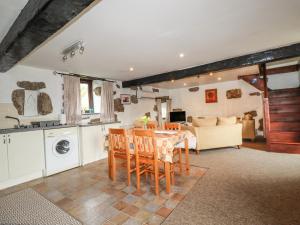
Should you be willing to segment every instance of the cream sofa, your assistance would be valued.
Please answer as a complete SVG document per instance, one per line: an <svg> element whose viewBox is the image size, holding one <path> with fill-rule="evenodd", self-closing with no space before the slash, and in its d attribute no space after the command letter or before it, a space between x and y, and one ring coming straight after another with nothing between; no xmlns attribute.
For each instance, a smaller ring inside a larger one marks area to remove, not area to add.
<svg viewBox="0 0 300 225"><path fill-rule="evenodd" d="M242 143L242 124L237 122L236 117L232 117L224 118L221 117L217 118L203 118L199 119L197 118L193 118L193 126L185 129L191 130L195 135L197 139L196 150L198 151L208 149L226 147L235 146L239 147Z"/></svg>

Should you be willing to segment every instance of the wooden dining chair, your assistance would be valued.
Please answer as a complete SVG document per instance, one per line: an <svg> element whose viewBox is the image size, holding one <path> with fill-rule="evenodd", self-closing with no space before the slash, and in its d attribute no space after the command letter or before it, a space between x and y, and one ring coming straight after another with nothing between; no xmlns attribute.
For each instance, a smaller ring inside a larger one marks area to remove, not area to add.
<svg viewBox="0 0 300 225"><path fill-rule="evenodd" d="M181 130L181 124L179 123L172 123L166 122L164 125L165 130L177 130L175 131Z"/></svg>
<svg viewBox="0 0 300 225"><path fill-rule="evenodd" d="M134 143L135 149L136 167L137 187L137 191L141 190L140 189L140 176L143 174L154 174L155 184L155 194L159 196L159 180L165 176L165 174L161 172L160 173L159 164L160 163L162 162L158 160L158 156L156 146L156 142L153 130L143 130L135 129L133 132Z"/></svg>
<svg viewBox="0 0 300 225"><path fill-rule="evenodd" d="M151 121L147 123L147 129L153 130L157 129L157 123L153 121Z"/></svg>
<svg viewBox="0 0 300 225"><path fill-rule="evenodd" d="M136 170L135 165L134 158L135 156L133 151L131 154L128 141L125 129L111 129L113 128L109 129L109 171L111 171L109 175L112 180L116 180L116 170L117 164L116 159L120 159L125 161L126 162L127 174L127 184L130 185L130 183L131 173L132 173Z"/></svg>
<svg viewBox="0 0 300 225"><path fill-rule="evenodd" d="M173 152L173 157L176 157L178 154L178 160L174 162L172 166L174 166L175 165L179 167L180 175L182 172L182 149L180 148L175 148ZM180 131L181 129L181 124L179 123L168 123L168 122L164 124L164 126L165 130L169 130ZM172 182L174 182L174 178L173 177Z"/></svg>

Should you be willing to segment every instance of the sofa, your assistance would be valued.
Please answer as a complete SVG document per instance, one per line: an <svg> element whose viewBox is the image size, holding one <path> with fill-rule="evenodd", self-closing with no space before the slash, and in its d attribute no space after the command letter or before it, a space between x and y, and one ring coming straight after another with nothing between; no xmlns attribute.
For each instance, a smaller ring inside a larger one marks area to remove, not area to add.
<svg viewBox="0 0 300 225"><path fill-rule="evenodd" d="M236 117L211 117L207 118L192 118L192 126L184 126L183 129L187 129L194 133L196 137L196 149L198 153L201 150L217 148L228 147L234 146L239 147L242 143L242 124L238 122Z"/></svg>

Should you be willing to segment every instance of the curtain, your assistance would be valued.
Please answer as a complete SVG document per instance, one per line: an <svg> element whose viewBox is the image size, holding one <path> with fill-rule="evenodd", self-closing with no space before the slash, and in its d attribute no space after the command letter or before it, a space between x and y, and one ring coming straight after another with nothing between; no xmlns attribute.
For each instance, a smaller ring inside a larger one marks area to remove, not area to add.
<svg viewBox="0 0 300 225"><path fill-rule="evenodd" d="M162 127L162 114L161 103L161 99L156 99L157 113L157 117L158 127Z"/></svg>
<svg viewBox="0 0 300 225"><path fill-rule="evenodd" d="M66 116L66 120L67 124L75 124L81 121L81 106L80 85L80 79L79 77L69 76L65 75L64 77L63 75L64 83L64 112Z"/></svg>
<svg viewBox="0 0 300 225"><path fill-rule="evenodd" d="M102 91L101 98L101 118L103 122L111 122L115 121L114 110L113 88L113 82L103 81Z"/></svg>
<svg viewBox="0 0 300 225"><path fill-rule="evenodd" d="M172 110L172 100L170 99L168 99L166 100L167 104L166 115L167 113L166 117L166 121L169 122L170 122L170 113Z"/></svg>

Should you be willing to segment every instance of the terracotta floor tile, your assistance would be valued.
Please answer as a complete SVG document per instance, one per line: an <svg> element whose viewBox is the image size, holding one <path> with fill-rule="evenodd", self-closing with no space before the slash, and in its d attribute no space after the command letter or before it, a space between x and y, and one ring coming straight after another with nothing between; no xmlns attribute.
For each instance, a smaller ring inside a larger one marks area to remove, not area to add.
<svg viewBox="0 0 300 225"><path fill-rule="evenodd" d="M173 200L182 201L184 199L185 195L179 193L175 193L172 197L171 199Z"/></svg>
<svg viewBox="0 0 300 225"><path fill-rule="evenodd" d="M154 195L154 182L149 179L146 181L142 176L141 183L141 192L137 194L135 185L136 179L135 175L132 175L132 182L131 186L126 186L127 176L125 172L118 172L117 181L113 182L107 177L107 160L105 159L55 175L48 177L39 179L0 191L0 196L2 196L31 187L36 191L53 202L72 216L86 224L91 225L105 224L110 225L120 224L124 223L128 225L143 224L160 224L169 214L178 203L183 200L184 196L193 186L199 178L199 175L205 174L206 168L191 167L191 176L182 175L175 178L176 183L172 187L172 191L169 195L165 193L165 182L163 178L160 183L160 196Z"/></svg>
<svg viewBox="0 0 300 225"><path fill-rule="evenodd" d="M129 218L129 216L123 213L119 213L119 214L111 218L112 219L108 220L114 224L118 224L117 225L125 223Z"/></svg>
<svg viewBox="0 0 300 225"><path fill-rule="evenodd" d="M160 208L156 213L156 214L165 218L169 216L168 215L173 211L171 209L164 207Z"/></svg>
<svg viewBox="0 0 300 225"><path fill-rule="evenodd" d="M130 216L134 216L138 213L139 209L139 208L133 205L130 205L126 207L121 211L129 215Z"/></svg>
<svg viewBox="0 0 300 225"><path fill-rule="evenodd" d="M127 207L130 206L129 204L123 201L121 201L117 202L114 206L114 208L115 208L121 211L122 210Z"/></svg>

